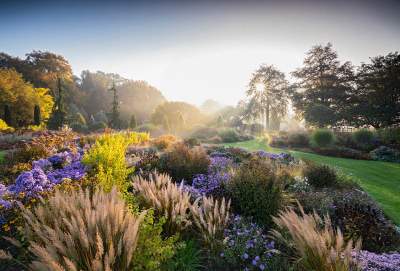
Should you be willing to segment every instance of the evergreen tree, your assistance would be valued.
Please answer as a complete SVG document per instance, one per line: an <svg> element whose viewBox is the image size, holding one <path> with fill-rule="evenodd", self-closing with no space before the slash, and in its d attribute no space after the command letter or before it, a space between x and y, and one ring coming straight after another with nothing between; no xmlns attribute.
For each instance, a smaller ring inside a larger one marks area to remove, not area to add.
<svg viewBox="0 0 400 271"><path fill-rule="evenodd" d="M133 113L130 119L129 128L133 129L137 127L137 123L136 118L134 114Z"/></svg>
<svg viewBox="0 0 400 271"><path fill-rule="evenodd" d="M59 77L58 80L58 94L56 95L56 99L54 104L53 111L51 118L49 120L48 124L48 128L54 130L60 129L65 123L66 116L67 114L65 108L63 91L61 79Z"/></svg>
<svg viewBox="0 0 400 271"><path fill-rule="evenodd" d="M117 90L115 84L115 82L113 82L112 87L108 90L113 92L112 110L110 114L110 127L114 128L115 129L119 129L121 124L120 117L119 108L119 104Z"/></svg>
<svg viewBox="0 0 400 271"><path fill-rule="evenodd" d="M4 105L4 120L7 124L7 125L11 126L11 122L12 122L11 118L11 114L9 105L5 104L7 105Z"/></svg>
<svg viewBox="0 0 400 271"><path fill-rule="evenodd" d="M34 125L35 125L39 126L41 122L41 116L40 107L39 105L35 105L34 108Z"/></svg>

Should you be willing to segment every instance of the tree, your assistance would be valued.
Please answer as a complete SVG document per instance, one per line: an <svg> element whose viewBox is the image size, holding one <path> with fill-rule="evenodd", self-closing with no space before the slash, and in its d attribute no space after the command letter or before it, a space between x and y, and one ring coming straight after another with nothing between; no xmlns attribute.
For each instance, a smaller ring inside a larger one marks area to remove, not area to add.
<svg viewBox="0 0 400 271"><path fill-rule="evenodd" d="M292 87L292 97L293 105L298 115L304 118L306 115L310 121L311 113L309 110L314 110L313 105L318 104L330 109L329 112L334 112L328 117L326 117L324 123L319 123L318 126L334 126L339 124L345 120L346 116L346 112L350 103L350 98L354 91L354 77L353 68L350 62L346 62L342 64L339 62L337 52L333 50L331 42L324 46L320 45L315 46L307 53L303 63L303 66L291 74L299 81Z"/></svg>
<svg viewBox="0 0 400 271"><path fill-rule="evenodd" d="M129 126L129 128L134 129L137 127L137 123L136 118L134 114L133 113L130 119Z"/></svg>
<svg viewBox="0 0 400 271"><path fill-rule="evenodd" d="M19 127L31 125L34 118L35 104L40 107L42 119L47 120L53 105L53 98L49 94L49 90L44 88L34 88L31 84L24 81L21 74L20 74L13 69L0 69L0 108L4 108L5 120L10 126Z"/></svg>
<svg viewBox="0 0 400 271"><path fill-rule="evenodd" d="M64 125L66 121L66 117L67 113L65 108L64 99L63 87L62 86L61 78L58 78L58 92L56 95L56 100L52 111L52 115L48 123L48 128L51 129L55 130L59 129Z"/></svg>
<svg viewBox="0 0 400 271"><path fill-rule="evenodd" d="M35 105L34 108L34 125L35 125L39 126L41 123L41 118L40 107L39 105Z"/></svg>
<svg viewBox="0 0 400 271"><path fill-rule="evenodd" d="M276 123L286 114L288 101L288 84L284 74L271 65L262 64L253 74L248 87L247 95L250 99L249 107L247 111L253 118L264 117L265 121L266 129L272 128L270 124L273 116ZM275 124L276 127L280 125Z"/></svg>
<svg viewBox="0 0 400 271"><path fill-rule="evenodd" d="M365 64L364 62L358 70L356 82L357 86L356 92L351 101L353 105L350 112L353 117L352 119L355 126L372 126L376 128L386 127L400 124L400 54L396 52L383 56L378 56L371 59L371 63Z"/></svg>
<svg viewBox="0 0 400 271"><path fill-rule="evenodd" d="M112 110L110 114L110 127L117 129L121 128L121 123L119 109L119 103L117 91L114 81L112 85L112 87L108 90L112 92L113 92Z"/></svg>
<svg viewBox="0 0 400 271"><path fill-rule="evenodd" d="M328 123L330 123L332 119L336 119L335 112L329 107L325 105L321 104L314 104L309 106L306 110L304 114L304 118L307 124L318 127L318 128L322 128Z"/></svg>
<svg viewBox="0 0 400 271"><path fill-rule="evenodd" d="M192 128L194 125L201 124L204 120L204 116L197 107L184 102L166 102L163 104L158 106L155 110L151 117L152 124L161 125L165 128L163 129L173 132L179 132L183 130Z"/></svg>

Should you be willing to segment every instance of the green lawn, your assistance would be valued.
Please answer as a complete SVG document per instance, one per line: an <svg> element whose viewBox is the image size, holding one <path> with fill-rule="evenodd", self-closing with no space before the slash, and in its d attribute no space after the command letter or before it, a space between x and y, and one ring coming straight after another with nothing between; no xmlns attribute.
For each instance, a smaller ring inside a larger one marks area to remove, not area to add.
<svg viewBox="0 0 400 271"><path fill-rule="evenodd" d="M269 147L263 140L252 140L249 141L225 144L224 145L229 146L242 147L251 150L260 150L260 149L272 152L288 152L297 158L311 160L319 163L323 163L335 167L343 172L351 175L355 177L359 180L360 184L380 205L388 216L391 217L396 224L400 225L400 164L396 163L373 161L358 160L332 157L325 156L309 153L273 148Z"/></svg>

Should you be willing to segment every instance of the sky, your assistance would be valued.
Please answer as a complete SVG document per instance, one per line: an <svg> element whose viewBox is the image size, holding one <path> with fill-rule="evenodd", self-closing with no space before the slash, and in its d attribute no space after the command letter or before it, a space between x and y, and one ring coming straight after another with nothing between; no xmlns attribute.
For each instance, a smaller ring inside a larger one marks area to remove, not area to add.
<svg viewBox="0 0 400 271"><path fill-rule="evenodd" d="M226 105L234 105L244 97L252 73L260 64L272 64L287 74L289 81L291 71L301 66L305 54L313 45L331 42L343 61L348 60L356 65L369 61L369 57L386 54L392 51L400 51L400 1L341 0L337 1L296 0L288 1L206 1L101 1L56 1L2 0L0 4L0 50L11 55L22 57L33 50L50 51L64 56L71 64L75 74L79 75L82 70L101 71L119 74L129 79L145 80L160 90L168 100L184 101L199 105L207 99L212 99Z"/></svg>

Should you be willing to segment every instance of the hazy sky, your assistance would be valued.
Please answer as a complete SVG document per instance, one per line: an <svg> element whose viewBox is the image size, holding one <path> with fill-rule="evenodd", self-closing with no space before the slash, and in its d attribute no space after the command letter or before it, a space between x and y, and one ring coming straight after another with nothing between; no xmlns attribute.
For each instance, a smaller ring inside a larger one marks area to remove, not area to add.
<svg viewBox="0 0 400 271"><path fill-rule="evenodd" d="M262 63L273 64L287 74L301 64L305 53L313 45L331 41L342 60L350 60L356 65L372 56L400 50L400 1L370 1L366 0L352 1L222 1L108 1L4 1L0 1L0 50L12 55L22 56L33 50L48 50L65 56L71 64L76 75L85 69L117 73L128 78L145 80L160 89L168 99L188 101L199 105L209 97L225 104L234 104L244 96L251 73Z"/></svg>

